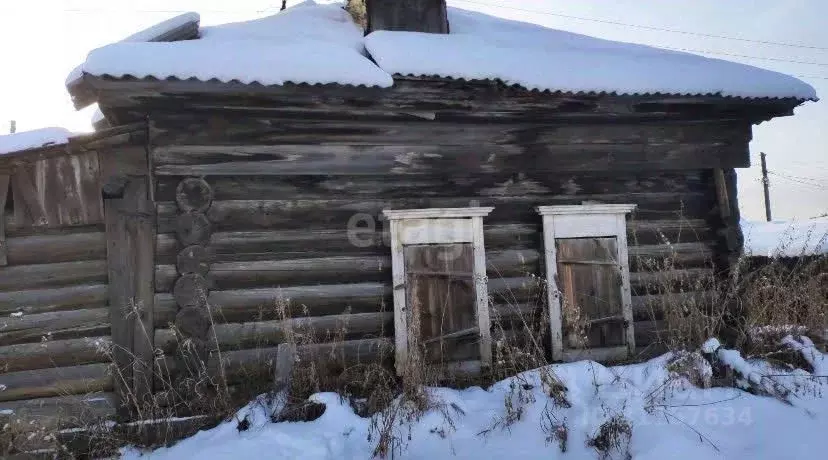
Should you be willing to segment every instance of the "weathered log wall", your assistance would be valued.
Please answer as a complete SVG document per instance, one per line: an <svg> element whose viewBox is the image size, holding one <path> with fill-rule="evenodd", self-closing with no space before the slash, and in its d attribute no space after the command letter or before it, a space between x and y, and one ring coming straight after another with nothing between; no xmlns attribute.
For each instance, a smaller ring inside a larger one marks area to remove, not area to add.
<svg viewBox="0 0 828 460"><path fill-rule="evenodd" d="M670 123L528 125L513 123L483 124L380 120L365 121L276 119L222 114L196 120L189 116L158 117L151 128L158 226L156 245L155 304L156 343L172 354L175 337L168 325L180 322L181 300L174 294L182 282L182 232L199 244L197 253L198 279L215 326L208 338L213 348L239 350L279 344L294 321L282 317L310 316L301 325L331 339L341 328L344 339L393 335L392 320L390 238L380 216L382 209L482 206L496 207L484 221L490 294L493 300L493 315L507 328L518 314L536 314L542 302L542 228L534 206L585 202L634 203L639 207L628 222L637 346L646 347L658 339L662 306L707 298L721 224L713 171L707 167L739 163L750 138L749 125L741 121ZM181 208L181 184L202 179L210 194L209 205L194 213Z"/></svg>
<svg viewBox="0 0 828 460"><path fill-rule="evenodd" d="M99 156L96 151L85 151L76 155L68 152L29 162L21 160L9 169L9 181L0 181L0 185L11 189L0 211L0 248L3 256L0 265L0 424L9 427L7 433L68 428L114 415L113 380L108 352L111 348L111 323L107 300L106 242L100 186ZM21 434L30 449L49 444L42 434Z"/></svg>
<svg viewBox="0 0 828 460"><path fill-rule="evenodd" d="M32 227L17 226L12 219L7 219L8 266L0 267L0 370L0 382L8 387L0 393L0 401L74 394L77 387L73 386L75 366L106 363L109 359L101 352L109 341L110 321L106 303L107 278L103 227L92 225L51 229L42 234L34 232ZM104 366L86 372L101 371L97 381L109 383L95 383L95 389L111 390L111 380L105 373ZM19 388L10 389L8 379L19 382Z"/></svg>

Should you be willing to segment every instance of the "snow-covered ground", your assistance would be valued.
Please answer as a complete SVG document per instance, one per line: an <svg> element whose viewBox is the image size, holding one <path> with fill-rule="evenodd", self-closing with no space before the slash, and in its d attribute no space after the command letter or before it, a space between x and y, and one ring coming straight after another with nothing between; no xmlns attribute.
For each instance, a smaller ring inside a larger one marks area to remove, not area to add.
<svg viewBox="0 0 828 460"><path fill-rule="evenodd" d="M828 217L795 221L780 221L766 222L742 221L742 228L745 239L745 252L750 255L759 256L784 256L819 255L828 253Z"/></svg>
<svg viewBox="0 0 828 460"><path fill-rule="evenodd" d="M508 458L535 459L559 458L578 459L625 458L626 452L610 451L606 458L587 443L609 419L621 414L631 425L629 452L634 459L674 460L739 459L816 459L825 454L828 423L828 399L821 396L827 380L816 376L828 374L828 359L807 342L787 338L792 349L800 350L814 368L813 375L801 370L786 373L772 368L766 363L746 361L735 351L721 349L714 352L719 342L709 341L707 345L721 360L748 374L751 381L771 380L775 387L797 390L782 399L755 395L736 388L698 388L676 373L669 354L642 364L610 367L587 361L550 366L551 370L567 388L569 408L553 405L538 369L497 383L487 390L476 386L465 390L429 388L433 400L441 403L445 410L432 410L411 424L394 424L402 444L395 458L432 460ZM234 420L207 431L202 431L174 446L143 454L135 449L124 449L124 459L152 458L157 459L197 458L203 460L249 458L295 459L370 459L377 439L369 442L370 419L357 416L350 406L333 393L321 393L311 398L326 405L326 412L314 422L270 423L264 403L253 403L239 412L237 418L249 417L250 429L240 432ZM521 418L508 426L497 425L505 415L506 400L522 410ZM696 361L701 381L710 377L710 367L704 360ZM563 434L566 425L566 453L561 454L559 438L550 437L550 433Z"/></svg>

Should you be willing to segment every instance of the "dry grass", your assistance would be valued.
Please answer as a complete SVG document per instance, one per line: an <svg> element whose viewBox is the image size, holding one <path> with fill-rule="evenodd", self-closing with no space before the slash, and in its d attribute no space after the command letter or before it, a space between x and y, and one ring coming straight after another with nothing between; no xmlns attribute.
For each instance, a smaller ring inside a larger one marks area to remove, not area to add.
<svg viewBox="0 0 828 460"><path fill-rule="evenodd" d="M0 434L0 454L7 455L25 448L33 438L46 439L55 451L68 455L67 444L88 442L97 456L111 452L114 447L128 443L149 448L168 444L204 425L230 419L237 409L262 393L285 402L273 420L312 418L325 408L307 406L308 396L320 392L338 392L361 416L370 418L369 440L375 445L374 456L389 459L405 452L412 424L428 411L442 413L445 423L434 432L443 437L451 433L460 409L435 399L428 387L490 383L514 376L500 413L480 435L506 429L524 417L526 405L535 403L535 382L520 373L537 368L547 400L539 425L548 442L566 452L570 429L557 411L568 406L567 390L550 366L548 313L543 302L545 285L538 276L529 275L535 284L530 305L507 295L489 301L498 311L511 313L505 318L493 318L494 366L487 373L472 380L454 378L443 365L426 364L423 349L415 344L400 378L387 360L376 362L348 362L333 345L327 353L299 353L287 391L273 392L272 357L263 355L260 361L234 368L232 377L227 375L226 366L215 366L234 351L213 346L209 359L181 359L176 369L169 368L168 356L156 349L154 397L149 399L133 393L127 379L114 365L112 379L126 390L126 403L119 414L119 420L160 420L159 424L114 424L95 419L75 420L73 424L87 427L82 437L33 425L4 428ZM669 279L655 275L645 289L656 302L648 303L644 316L660 322L656 342L667 349L693 351L710 336L731 338L731 347L744 350L747 356L776 357L780 352L779 339L788 334L808 336L823 344L828 323L828 256L810 258L754 260L742 257L730 275ZM296 325L284 332L283 341L303 350L317 344L343 344L348 331L347 322L330 331L315 331L291 320L291 312L303 310L286 299L279 299L262 315ZM599 456L612 452L623 456L631 427L610 416L591 440ZM682 256L674 252L657 260L642 257L635 261L640 270L655 274L682 270ZM687 375L695 368L695 355L680 354L672 370L700 386L710 386L708 375ZM183 349L198 357L203 351L172 327ZM184 428L170 420L183 415L197 417ZM568 312L567 321L579 325L578 312ZM100 350L114 362L115 348L104 348ZM262 338L261 346L272 346L272 339ZM414 319L410 336L415 337L418 325ZM126 313L136 315L138 309L131 305ZM258 345L245 342L244 350Z"/></svg>

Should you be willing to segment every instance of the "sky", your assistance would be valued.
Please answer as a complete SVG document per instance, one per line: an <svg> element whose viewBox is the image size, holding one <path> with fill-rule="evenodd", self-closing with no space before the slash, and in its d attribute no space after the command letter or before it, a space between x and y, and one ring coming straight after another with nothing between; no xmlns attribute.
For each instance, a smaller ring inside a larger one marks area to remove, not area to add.
<svg viewBox="0 0 828 460"><path fill-rule="evenodd" d="M759 152L767 153L773 219L803 219L828 214L828 26L828 2L822 0L521 0L449 0L449 5L613 40L673 48L740 62L794 75L811 84L825 100L800 106L793 117L779 118L755 127L751 149L752 167L739 170L739 199L743 218L755 220L765 219L759 165ZM76 112L63 86L67 73L82 61L90 50L117 40L182 12L198 11L204 25L240 21L277 13L282 0L38 0L0 1L0 135L8 132L9 120L16 119L18 131L58 125L79 132L91 130L92 108Z"/></svg>

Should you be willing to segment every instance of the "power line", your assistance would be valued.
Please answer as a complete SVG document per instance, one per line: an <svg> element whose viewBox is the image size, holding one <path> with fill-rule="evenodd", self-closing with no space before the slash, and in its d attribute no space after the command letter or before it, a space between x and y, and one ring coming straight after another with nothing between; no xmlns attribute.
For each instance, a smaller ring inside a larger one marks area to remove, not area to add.
<svg viewBox="0 0 828 460"><path fill-rule="evenodd" d="M795 178L795 177L787 175L772 171L768 171L769 174L776 176L788 181L796 183L816 189L823 190L828 190L828 187L823 186L812 182L809 182Z"/></svg>
<svg viewBox="0 0 828 460"><path fill-rule="evenodd" d="M800 176L795 175L787 173L781 173L777 172L776 174L792 179L803 181L811 182L815 185L821 186L824 181L819 179Z"/></svg>
<svg viewBox="0 0 828 460"><path fill-rule="evenodd" d="M779 58L755 56L717 51L703 50L683 48L677 48L658 45L659 48L667 49L677 51L710 54L744 58L765 60L772 61L791 63L809 65L824 66L828 67L828 63L805 61L792 60Z"/></svg>
<svg viewBox="0 0 828 460"><path fill-rule="evenodd" d="M584 21L649 30L704 37L730 40L777 46L789 47L828 51L828 48L804 44L760 40L697 32L642 25L609 20L570 15L549 11L521 8L510 6L499 5L469 0L455 0L461 2L490 7L515 10Z"/></svg>

